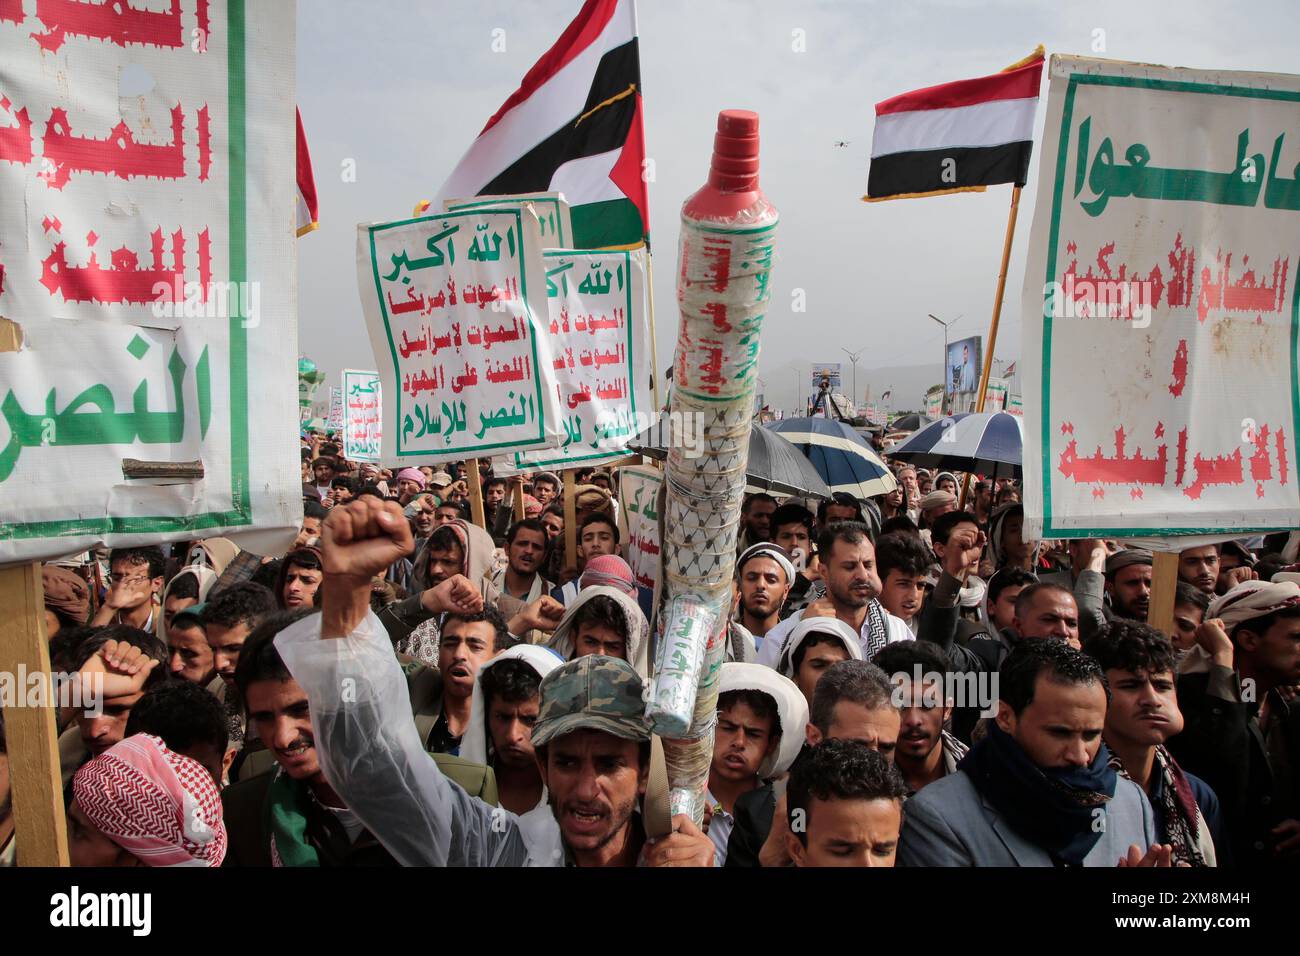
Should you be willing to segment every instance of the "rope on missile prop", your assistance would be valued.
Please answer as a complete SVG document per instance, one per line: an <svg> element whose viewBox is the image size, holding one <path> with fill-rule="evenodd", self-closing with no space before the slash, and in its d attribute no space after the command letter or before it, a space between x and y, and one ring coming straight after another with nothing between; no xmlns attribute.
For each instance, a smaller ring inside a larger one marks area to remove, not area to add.
<svg viewBox="0 0 1300 956"><path fill-rule="evenodd" d="M647 705L647 716L662 739L669 780L671 811L701 821L712 753L720 672L724 661L736 546L744 494L759 333L768 295L765 272L771 265L771 245L751 237L708 230L708 237L684 218L682 236L681 323L677 348L685 367L697 367L701 340L707 340L719 379L732 395L697 397L684 379L673 392L672 412L697 415L702 423L700 454L688 457L683 448L671 447L665 465L665 504L661 511L661 577L666 587L652 696ZM715 250L724 241L735 251L727 260L739 267L720 293L708 256L698 251L707 245Z"/></svg>

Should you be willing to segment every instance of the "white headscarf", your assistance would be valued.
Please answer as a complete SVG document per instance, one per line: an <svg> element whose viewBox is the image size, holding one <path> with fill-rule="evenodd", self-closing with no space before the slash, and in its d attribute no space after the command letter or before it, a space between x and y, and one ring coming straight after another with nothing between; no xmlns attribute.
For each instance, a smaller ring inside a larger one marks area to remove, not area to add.
<svg viewBox="0 0 1300 956"><path fill-rule="evenodd" d="M790 679L761 664L730 662L723 664L720 675L719 694L740 690L762 691L776 702L781 738L779 746L767 756L757 772L760 779L768 779L781 776L788 770L802 748L809 716L808 705L804 695Z"/></svg>
<svg viewBox="0 0 1300 956"><path fill-rule="evenodd" d="M508 649L493 657L479 668L472 690L470 717L460 744L459 755L468 760L482 764L488 764L488 739L486 705L483 699L481 684L483 675L488 669L505 660L522 660L542 678L564 662L555 652L543 646L522 644Z"/></svg>
<svg viewBox="0 0 1300 956"><path fill-rule="evenodd" d="M818 616L800 620L791 631L781 652L777 667L778 672L788 678L794 678L793 658L796 650L807 638L810 634L817 633L830 634L840 639L852 659L863 660L860 635L848 625L836 618Z"/></svg>
<svg viewBox="0 0 1300 956"><path fill-rule="evenodd" d="M495 656L480 667L473 686L470 718L461 741L459 754L462 758L486 765L488 761L488 717L481 687L482 676L486 670L504 660L523 660L542 678L564 663L553 651L538 645L521 644L511 648ZM548 789L543 785L537 806L517 816L523 839L537 859L561 859L563 851L562 839L558 824L550 807Z"/></svg>
<svg viewBox="0 0 1300 956"><path fill-rule="evenodd" d="M168 638L165 616L166 602L174 585L184 575L192 575L198 581L198 592L197 603L205 603L208 594L218 579L218 574L206 565L196 564L183 567L165 586L160 598L158 611L155 616L154 630L157 637L166 643Z"/></svg>
<svg viewBox="0 0 1300 956"><path fill-rule="evenodd" d="M613 587L600 585L582 589L574 601L566 610L546 646L559 654L566 661L572 659L575 649L572 623L580 608L595 597L603 595L614 600L622 610L627 628L627 660L644 680L649 678L648 650L649 644L649 626L636 601L623 592Z"/></svg>

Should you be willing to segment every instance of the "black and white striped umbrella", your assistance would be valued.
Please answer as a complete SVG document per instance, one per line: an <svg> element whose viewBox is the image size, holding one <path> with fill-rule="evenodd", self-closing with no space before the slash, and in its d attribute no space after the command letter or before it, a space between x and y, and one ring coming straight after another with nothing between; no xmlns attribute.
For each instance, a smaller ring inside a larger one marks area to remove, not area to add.
<svg viewBox="0 0 1300 956"><path fill-rule="evenodd" d="M849 493L860 500L891 492L897 485L896 478L868 441L846 424L832 419L817 417L776 420L765 426L793 444L810 462L832 491Z"/></svg>
<svg viewBox="0 0 1300 956"><path fill-rule="evenodd" d="M1022 473L1023 443L1023 417L1004 412L957 413L925 426L889 452L890 457L923 467L975 473L992 478L1020 477Z"/></svg>

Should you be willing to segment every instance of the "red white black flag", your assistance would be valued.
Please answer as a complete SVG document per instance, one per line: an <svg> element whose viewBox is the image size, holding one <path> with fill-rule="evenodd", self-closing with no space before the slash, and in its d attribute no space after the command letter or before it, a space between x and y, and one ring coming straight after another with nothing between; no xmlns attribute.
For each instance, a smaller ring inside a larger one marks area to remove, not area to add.
<svg viewBox="0 0 1300 956"><path fill-rule="evenodd" d="M577 15L556 42L526 74L520 86L488 122L443 185L431 208L440 209L444 198L553 191L562 192L570 205L576 248L637 244L648 234L647 190L642 170L645 155L635 0L586 0Z"/></svg>
<svg viewBox="0 0 1300 956"><path fill-rule="evenodd" d="M958 81L901 94L877 104L866 202L966 191L982 191L989 185L1005 183L1026 184L1032 147L1033 125L1045 55L1041 46L1032 55L1000 73L971 80Z"/></svg>

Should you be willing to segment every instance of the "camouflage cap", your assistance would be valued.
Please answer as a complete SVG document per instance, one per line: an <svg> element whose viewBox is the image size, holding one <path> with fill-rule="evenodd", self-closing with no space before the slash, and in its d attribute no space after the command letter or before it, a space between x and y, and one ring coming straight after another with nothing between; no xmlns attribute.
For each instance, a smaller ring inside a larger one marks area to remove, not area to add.
<svg viewBox="0 0 1300 956"><path fill-rule="evenodd" d="M532 743L537 746L576 730L587 729L606 732L621 738L640 741L650 739L650 731L644 719L643 681L633 667L622 659L596 655L585 655L569 662L550 672L541 682L539 715L532 733Z"/></svg>

